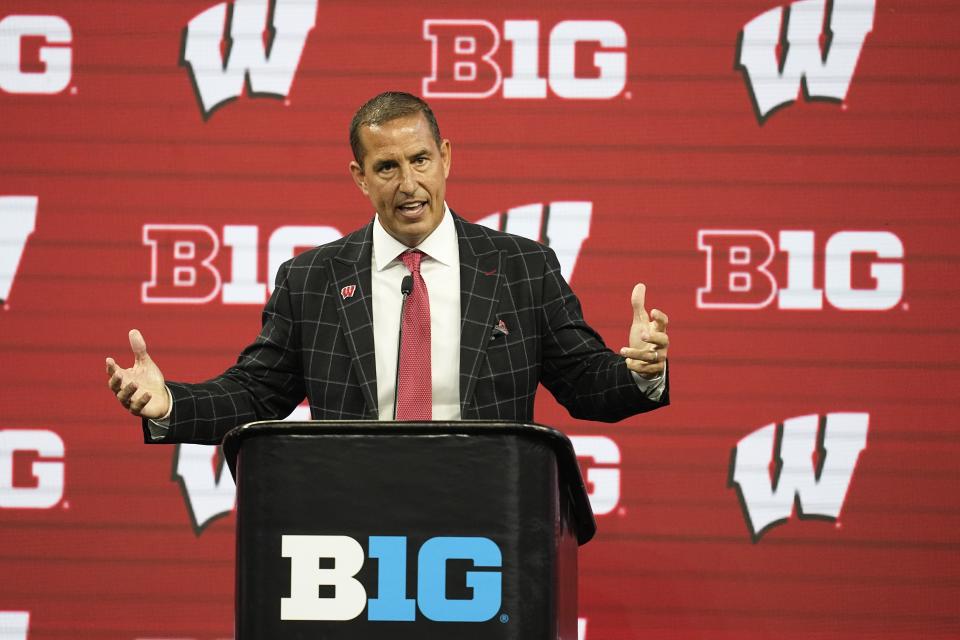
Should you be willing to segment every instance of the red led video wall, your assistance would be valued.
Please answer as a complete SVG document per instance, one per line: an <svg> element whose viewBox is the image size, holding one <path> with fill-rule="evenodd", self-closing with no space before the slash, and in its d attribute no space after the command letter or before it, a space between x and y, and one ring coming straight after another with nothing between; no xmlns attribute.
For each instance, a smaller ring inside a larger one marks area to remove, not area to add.
<svg viewBox="0 0 960 640"><path fill-rule="evenodd" d="M0 639L221 640L233 637L234 487L213 446L144 446L139 421L126 414L106 388L104 356L129 365L128 329L141 329L154 359L171 380L200 381L223 371L256 334L277 267L301 250L338 238L370 221L373 209L349 178L348 123L358 105L388 88L415 93L429 100L454 151L446 201L463 218L550 243L590 322L614 349L627 341L634 283L647 284L647 303L670 315L670 407L610 425L573 420L543 390L535 418L572 436L600 529L580 555L579 639L954 638L960 635L960 447L956 422L960 376L958 217L960 158L960 9L942 0L795 0L474 3L216 0L15 0L0 7L0 545Z"/></svg>

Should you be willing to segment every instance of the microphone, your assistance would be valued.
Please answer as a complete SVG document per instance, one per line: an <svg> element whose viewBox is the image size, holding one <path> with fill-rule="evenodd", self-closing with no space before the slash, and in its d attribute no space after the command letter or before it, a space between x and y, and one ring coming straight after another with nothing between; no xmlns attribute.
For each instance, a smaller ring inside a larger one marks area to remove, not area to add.
<svg viewBox="0 0 960 640"><path fill-rule="evenodd" d="M407 275L402 280L400 290L401 290L402 298L400 324L398 335L397 361L395 383L395 402L393 419L396 420L397 410L399 399L399 387L400 365L402 346L402 338L403 318L407 299L413 288L413 280L412 275Z"/></svg>

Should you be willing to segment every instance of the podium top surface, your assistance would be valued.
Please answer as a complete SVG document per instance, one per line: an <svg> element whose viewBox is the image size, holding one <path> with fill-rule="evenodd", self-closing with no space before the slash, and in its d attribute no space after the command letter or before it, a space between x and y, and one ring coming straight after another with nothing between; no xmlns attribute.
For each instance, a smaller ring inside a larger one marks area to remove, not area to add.
<svg viewBox="0 0 960 640"><path fill-rule="evenodd" d="M532 439L550 448L556 457L560 487L569 497L577 524L577 538L580 545L590 540L596 532L596 524L573 447L566 435L552 428L541 425L508 422L480 421L391 422L385 421L263 421L246 424L230 431L223 440L223 452L232 474L236 479L237 459L243 443L251 438L270 437L376 437L380 436L420 438L425 437L506 438L521 438Z"/></svg>

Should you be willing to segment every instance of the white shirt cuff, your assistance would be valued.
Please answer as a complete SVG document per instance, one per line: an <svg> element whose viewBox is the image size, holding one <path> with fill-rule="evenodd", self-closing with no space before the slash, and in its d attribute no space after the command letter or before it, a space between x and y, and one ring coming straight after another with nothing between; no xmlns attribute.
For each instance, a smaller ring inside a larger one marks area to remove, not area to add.
<svg viewBox="0 0 960 640"><path fill-rule="evenodd" d="M648 379L641 376L637 372L631 371L634 379L638 387L650 400L659 401L665 388L666 382L666 370L667 364L665 363L664 371L656 377Z"/></svg>
<svg viewBox="0 0 960 640"><path fill-rule="evenodd" d="M170 417L172 413L173 398L170 392L169 387L165 386L166 393L169 401L168 410L163 417L156 419L149 419L147 422L148 429L153 440L159 440L164 438L169 431L170 423Z"/></svg>

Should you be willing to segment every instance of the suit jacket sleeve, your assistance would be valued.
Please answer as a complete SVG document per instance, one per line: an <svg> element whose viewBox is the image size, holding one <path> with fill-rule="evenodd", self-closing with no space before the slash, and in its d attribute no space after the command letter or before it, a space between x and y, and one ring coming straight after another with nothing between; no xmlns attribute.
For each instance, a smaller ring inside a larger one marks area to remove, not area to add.
<svg viewBox="0 0 960 640"><path fill-rule="evenodd" d="M598 421L612 422L669 404L669 382L658 401L651 400L639 387L621 357L608 349L601 338L584 320L580 303L561 274L558 260L552 250L547 250L542 285L542 350L542 382L574 418Z"/></svg>
<svg viewBox="0 0 960 640"><path fill-rule="evenodd" d="M218 444L230 429L252 421L284 418L305 396L300 347L297 332L293 330L294 303L288 282L290 266L288 261L278 271L275 289L263 312L263 326L256 340L241 353L237 363L218 377L199 384L168 382L173 401L169 430L163 440L152 439L145 421L143 426L146 443L189 442L203 444Z"/></svg>

